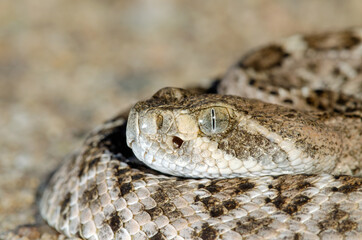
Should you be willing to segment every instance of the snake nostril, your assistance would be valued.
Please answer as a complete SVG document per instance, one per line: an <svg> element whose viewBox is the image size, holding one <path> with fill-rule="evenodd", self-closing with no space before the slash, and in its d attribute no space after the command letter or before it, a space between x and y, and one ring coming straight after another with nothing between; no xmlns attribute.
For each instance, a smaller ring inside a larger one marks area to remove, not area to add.
<svg viewBox="0 0 362 240"><path fill-rule="evenodd" d="M182 145L184 141L180 138L176 136L174 136L172 140L173 144L175 148L180 148Z"/></svg>

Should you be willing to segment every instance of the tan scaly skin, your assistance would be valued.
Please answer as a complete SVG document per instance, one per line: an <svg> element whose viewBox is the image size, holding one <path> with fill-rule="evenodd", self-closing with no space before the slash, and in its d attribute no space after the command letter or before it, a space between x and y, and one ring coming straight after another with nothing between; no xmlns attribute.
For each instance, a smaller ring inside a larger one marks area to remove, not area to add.
<svg viewBox="0 0 362 240"><path fill-rule="evenodd" d="M306 36L297 35L249 53L238 63L230 69L217 86L202 93L172 88L162 89L149 100L138 103L130 112L127 127L125 114L113 118L91 133L80 150L62 164L52 176L43 192L40 204L41 214L48 224L67 236L88 239L324 239L362 239L362 183L361 174L362 138L361 108L362 82L362 28L338 32ZM141 164L126 145L131 145L137 157L152 168L181 176L202 177L198 179L175 177L161 174ZM221 176L227 179L207 179Z"/></svg>

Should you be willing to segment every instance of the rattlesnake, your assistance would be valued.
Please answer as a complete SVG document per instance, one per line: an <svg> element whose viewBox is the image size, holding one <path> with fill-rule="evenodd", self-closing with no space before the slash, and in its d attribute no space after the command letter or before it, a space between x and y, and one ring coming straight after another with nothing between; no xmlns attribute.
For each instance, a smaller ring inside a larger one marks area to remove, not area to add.
<svg viewBox="0 0 362 240"><path fill-rule="evenodd" d="M161 89L151 99L137 103L132 109L126 126L127 112L109 120L90 134L79 151L61 165L50 178L40 200L40 213L49 225L66 235L89 239L308 239L362 239L362 181L361 177L362 135L361 111L362 105L362 28L343 31L304 36L296 35L248 53L208 90L198 88L187 90L172 88ZM131 145L136 156L152 168L166 172L162 174L141 164L126 145Z"/></svg>

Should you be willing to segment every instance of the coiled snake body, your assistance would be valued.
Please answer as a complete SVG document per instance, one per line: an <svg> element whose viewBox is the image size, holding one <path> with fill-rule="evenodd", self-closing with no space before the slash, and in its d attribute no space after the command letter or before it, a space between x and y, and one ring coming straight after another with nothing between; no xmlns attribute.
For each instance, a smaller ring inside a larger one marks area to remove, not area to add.
<svg viewBox="0 0 362 240"><path fill-rule="evenodd" d="M126 114L122 114L110 120L91 133L79 151L61 165L52 176L43 193L40 203L41 214L48 224L66 235L90 239L309 239L362 239L362 181L361 177L362 135L361 111L362 107L362 28L345 31L306 36L297 35L249 53L238 63L230 69L224 77L208 90L164 88L159 91L150 99L136 104L131 110L126 127ZM145 165L165 173L156 172ZM135 157L127 145L133 148ZM136 157L146 164L141 164Z"/></svg>

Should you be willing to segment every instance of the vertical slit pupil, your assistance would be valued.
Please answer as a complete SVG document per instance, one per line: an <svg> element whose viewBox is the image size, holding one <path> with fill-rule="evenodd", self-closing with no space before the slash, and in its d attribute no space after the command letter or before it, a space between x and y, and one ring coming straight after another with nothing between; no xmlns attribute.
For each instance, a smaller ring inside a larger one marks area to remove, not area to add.
<svg viewBox="0 0 362 240"><path fill-rule="evenodd" d="M215 111L212 107L211 111L211 115L212 129L214 132L216 129L216 116Z"/></svg>

